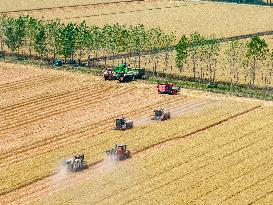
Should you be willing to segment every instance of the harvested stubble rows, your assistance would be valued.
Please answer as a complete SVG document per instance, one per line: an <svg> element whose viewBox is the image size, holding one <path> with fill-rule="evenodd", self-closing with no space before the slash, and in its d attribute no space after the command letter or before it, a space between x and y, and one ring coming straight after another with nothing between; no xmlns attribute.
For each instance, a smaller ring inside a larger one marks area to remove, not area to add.
<svg viewBox="0 0 273 205"><path fill-rule="evenodd" d="M138 204L142 202L149 202L149 204L259 204L271 204L273 188L271 185L273 181L272 158L272 125L273 121L272 117L273 111L272 107L263 107L235 118L185 139L172 141L165 143L163 147L157 146L137 154L129 161L118 163L108 172L86 176L89 181L65 191L60 192L36 203L35 204L80 204L92 203L93 204ZM162 126L174 124L175 121L171 121ZM154 129L155 127L146 129ZM132 134L128 134L128 138Z"/></svg>
<svg viewBox="0 0 273 205"><path fill-rule="evenodd" d="M140 153L144 150L164 141L185 136L185 137L190 133L198 132L211 126L215 125L219 122L227 120L246 110L253 109L254 104L243 104L236 102L223 102L220 104L211 104L215 110L207 109L198 114L187 115L180 119L173 120L167 123L162 124L154 124L151 126L143 126L134 129L136 130L121 133L112 131L101 135L94 136L90 139L82 139L75 147L71 146L64 149L58 149L51 153L47 153L37 156L33 159L25 160L24 164L20 162L14 165L10 165L9 169L1 172L5 179L11 179L17 176L17 179L7 181L6 186L9 187L20 186L20 180L18 181L19 176L24 178L24 182L25 184L33 179L34 175L43 179L34 184L4 195L4 202L11 204L20 204L20 203L34 200L48 194L48 192L55 192L58 185L54 184L54 176L44 177L51 173L54 167L60 158L58 156L75 152L75 150L80 150L84 152L89 163L100 162L104 157L103 153L107 148L112 147L115 142L123 142L128 144L133 153ZM79 180L73 176L73 180L78 182L87 180L83 178ZM34 170L29 167L30 164L35 164L31 167L35 169ZM21 174L20 170L25 170ZM92 167L90 171L92 175ZM58 188L62 189L63 187Z"/></svg>
<svg viewBox="0 0 273 205"><path fill-rule="evenodd" d="M153 108L164 106L165 104L180 105L199 97L187 97L185 94L179 97L169 96L158 96L154 86L136 83L132 85L120 84L113 82L104 83L100 78L78 74L71 74L60 71L55 71L11 64L0 64L1 77L0 82L0 111L1 115L0 130L1 140L0 151L1 155L0 160L1 180L0 193L5 198L3 194L24 186L53 173L57 162L66 156L78 152L84 151L85 147L81 142L90 141L97 145L96 138L96 134L104 132L111 129L116 116L123 114L130 118L134 118L151 112ZM11 78L8 73L12 74ZM104 141L108 139L100 139Z"/></svg>
<svg viewBox="0 0 273 205"><path fill-rule="evenodd" d="M10 64L0 64L0 72L4 75L0 80L0 94L2 99L0 105L1 120L0 127L1 142L0 151L1 155L0 160L0 202L4 204L22 204L31 202L63 188L54 182L54 174L56 167L61 160L72 154L81 152L85 153L87 160L90 164L100 162L104 156L104 151L118 142L127 143L134 154L141 156L144 151L172 139L189 136L237 117L257 108L257 103L247 102L243 103L236 100L218 98L213 98L209 95L184 90L180 96L158 95L154 86L136 82L129 84L118 84L114 82L105 82L95 77L50 70ZM122 132L110 131L117 115L124 114L132 119L138 119L150 113L154 107L175 107L203 101L207 98L207 107L197 113L191 113L170 121L137 127L133 130ZM74 179L80 183L87 179L79 173ZM92 168L83 173L92 174ZM14 77L9 77L9 71ZM69 183L75 186L75 181Z"/></svg>

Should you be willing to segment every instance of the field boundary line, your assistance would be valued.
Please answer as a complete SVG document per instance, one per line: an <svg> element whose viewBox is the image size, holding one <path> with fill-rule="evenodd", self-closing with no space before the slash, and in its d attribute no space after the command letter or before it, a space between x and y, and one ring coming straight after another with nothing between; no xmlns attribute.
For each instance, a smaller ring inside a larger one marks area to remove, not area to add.
<svg viewBox="0 0 273 205"><path fill-rule="evenodd" d="M205 3L200 2L200 3L187 4L171 6L156 7L150 8L139 9L124 11L114 12L106 13L94 14L81 16L77 16L71 17L61 18L61 20L68 20L72 19L87 18L94 17L105 16L121 14L125 14L141 12L146 11L160 10L167 9L179 8L187 6L193 6L205 4Z"/></svg>
<svg viewBox="0 0 273 205"><path fill-rule="evenodd" d="M8 11L4 11L0 12L0 14L16 13L23 12L39 11L48 10L59 9L70 8L74 8L88 6L108 5L114 4L125 3L139 2L143 2L146 0L122 0L120 1L107 2L95 3L84 4L76 5L67 5L65 6L49 7L40 8L30 9L12 10Z"/></svg>

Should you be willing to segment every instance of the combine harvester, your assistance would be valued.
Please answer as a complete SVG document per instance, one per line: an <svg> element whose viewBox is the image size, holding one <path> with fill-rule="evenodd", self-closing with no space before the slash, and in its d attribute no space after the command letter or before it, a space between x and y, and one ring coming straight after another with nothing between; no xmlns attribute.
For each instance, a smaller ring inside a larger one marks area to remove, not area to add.
<svg viewBox="0 0 273 205"><path fill-rule="evenodd" d="M122 116L117 118L116 119L116 125L114 129L115 130L120 130L124 131L128 129L132 129L133 127L133 121L131 120L126 120L126 118Z"/></svg>
<svg viewBox="0 0 273 205"><path fill-rule="evenodd" d="M160 94L164 94L177 95L177 94L180 90L180 87L179 87L174 84L168 83L164 83L162 84L158 84L157 86L159 95Z"/></svg>
<svg viewBox="0 0 273 205"><path fill-rule="evenodd" d="M64 167L66 167L67 171L71 172L75 172L80 171L87 168L87 163L84 159L84 154L80 154L82 155L76 155L72 157L74 158L69 159L64 161Z"/></svg>
<svg viewBox="0 0 273 205"><path fill-rule="evenodd" d="M121 64L114 69L110 68L106 68L104 71L103 75L105 80L117 80L120 82L128 82L133 81L136 79L144 79L146 78L145 69L141 68L131 68L129 67L125 64Z"/></svg>
<svg viewBox="0 0 273 205"><path fill-rule="evenodd" d="M115 148L113 148L109 150L106 151L107 156L111 158L109 159L113 159L118 161L125 160L131 158L131 153L128 149L127 151L127 145L125 144L116 144Z"/></svg>
<svg viewBox="0 0 273 205"><path fill-rule="evenodd" d="M155 109L154 112L154 116L150 119L154 120L158 120L163 121L170 119L170 112L165 112L164 109Z"/></svg>
<svg viewBox="0 0 273 205"><path fill-rule="evenodd" d="M117 80L117 76L113 69L111 68L106 68L103 73L103 76L105 80Z"/></svg>

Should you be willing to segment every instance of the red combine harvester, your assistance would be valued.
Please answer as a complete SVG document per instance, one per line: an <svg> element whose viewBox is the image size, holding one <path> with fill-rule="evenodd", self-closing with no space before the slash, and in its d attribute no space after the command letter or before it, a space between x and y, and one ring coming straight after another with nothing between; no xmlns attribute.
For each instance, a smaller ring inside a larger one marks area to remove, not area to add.
<svg viewBox="0 0 273 205"><path fill-rule="evenodd" d="M158 87L158 93L161 94L165 94L176 95L179 91L181 89L174 84L169 83L165 83L163 84L158 84L157 89Z"/></svg>
<svg viewBox="0 0 273 205"><path fill-rule="evenodd" d="M122 160L123 160L131 158L131 152L127 149L127 145L125 144L116 144L115 148L113 148L109 150L106 151L106 154L111 158L119 161Z"/></svg>

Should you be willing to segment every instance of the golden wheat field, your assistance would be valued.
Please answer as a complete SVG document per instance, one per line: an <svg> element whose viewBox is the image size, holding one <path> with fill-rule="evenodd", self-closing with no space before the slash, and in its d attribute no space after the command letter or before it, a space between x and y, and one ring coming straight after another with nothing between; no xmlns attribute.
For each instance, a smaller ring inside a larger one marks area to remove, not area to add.
<svg viewBox="0 0 273 205"><path fill-rule="evenodd" d="M270 7L249 5L243 5L222 3L194 1L144 1L142 2L132 2L103 5L94 6L92 5L80 7L56 8L39 11L29 11L13 13L9 15L30 15L38 18L45 17L45 19L59 18L65 22L81 22L84 20L89 24L102 26L106 24L114 24L116 23L128 25L144 24L147 28L160 27L165 33L176 32L177 36L188 35L196 31L204 35L214 35L217 37L225 37L253 33L272 30L273 24L271 20L273 17L272 9ZM86 1L66 1L66 5L79 5ZM41 5L28 0L29 4L37 7ZM60 1L56 1L56 6L62 5ZM6 5L13 5L11 1L7 1ZM51 1L46 2L53 5ZM100 2L105 2L106 1L100 0Z"/></svg>
<svg viewBox="0 0 273 205"><path fill-rule="evenodd" d="M183 89L178 96L158 95L155 86L138 80L129 84L120 84L116 82L105 82L99 77L59 70L51 70L38 67L7 63L0 63L0 93L1 97L0 106L1 119L0 128L1 141L0 154L0 200L1 204L108 204L112 202L118 203L141 204L145 200L152 204L162 201L163 204L201 202L208 205L212 201L231 203L235 201L246 202L254 201L267 194L261 190L271 191L269 174L273 174L269 167L272 135L273 131L271 127L273 106L270 102L240 98ZM89 166L88 170L59 177L58 168L63 159L78 153L84 153ZM118 163L109 162L105 157L105 151L116 143L127 143L132 153L132 159ZM112 130L115 118L120 115L124 115L133 120L135 125L134 129L121 132ZM151 119L153 108L162 107L171 112L172 119L164 122L153 122ZM251 190L259 188L260 185L261 191L255 191L256 195L247 196Z"/></svg>
<svg viewBox="0 0 273 205"><path fill-rule="evenodd" d="M178 95L159 95L155 84L140 80L124 84L113 81L104 81L102 77L39 66L0 62L0 204L18 205L31 204L39 205L126 204L197 204L212 205L216 204L245 205L253 204L258 205L273 204L273 171L272 167L273 121L273 102L191 90L182 88ZM41 10L11 12L7 14L12 16L25 15L48 19L59 18L64 22L80 22L84 20L89 24L101 25L118 23L128 25L143 24L149 28L158 26L166 33L175 32L179 36L197 31L204 35L214 35L218 37L227 37L271 30L273 28L271 7L192 1L160 1L122 2L113 4L81 5L111 2L116 0L87 0L27 1L12 0L1 3L0 12L35 9ZM154 70L168 73L181 74L175 63L175 53L168 53L169 61L165 64L166 53L155 56L142 56L141 63L148 70ZM60 168L64 160L83 152L88 164L88 169L75 173L63 173ZM126 143L132 154L132 158L120 162L109 160L106 156L105 150L113 147L117 143ZM230 81L233 77L225 58L218 62L216 81ZM264 87L264 76L270 76L270 86L273 82L273 64L264 64L258 69L256 84ZM134 128L126 131L117 131L112 129L118 116L124 116L134 121ZM163 108L171 113L171 119L163 122L151 120L154 108ZM183 75L191 77L191 65L189 61L184 68ZM138 66L138 58L131 58L129 63L133 66ZM272 36L266 36L270 48L272 48ZM244 75L244 70L237 65L240 76ZM206 68L204 62L200 62L199 67ZM116 59L115 64L121 63L122 59ZM240 83L247 83L241 76ZM228 44L222 44L224 50ZM110 66L112 61L107 62Z"/></svg>
<svg viewBox="0 0 273 205"><path fill-rule="evenodd" d="M101 171L99 167L95 168L89 174L85 173L81 177L86 181L80 186L75 186L69 190L59 192L51 197L41 200L34 204L109 204L113 203L120 204L263 204L267 195L273 191L272 182L272 116L272 108L260 108L251 113L249 113L200 133L195 134L188 138L171 141L162 147L158 146L153 147L141 153L136 154L131 161L124 162L113 165L104 171ZM272 204L272 201L268 200L267 204Z"/></svg>

